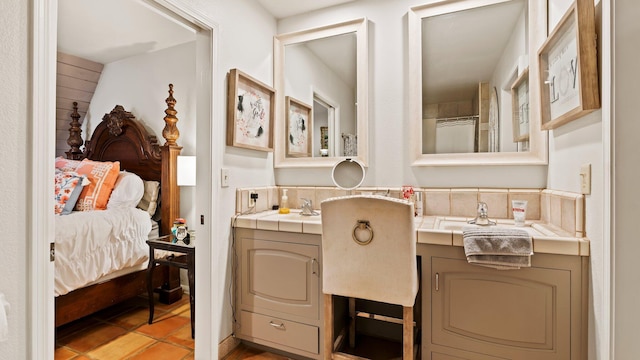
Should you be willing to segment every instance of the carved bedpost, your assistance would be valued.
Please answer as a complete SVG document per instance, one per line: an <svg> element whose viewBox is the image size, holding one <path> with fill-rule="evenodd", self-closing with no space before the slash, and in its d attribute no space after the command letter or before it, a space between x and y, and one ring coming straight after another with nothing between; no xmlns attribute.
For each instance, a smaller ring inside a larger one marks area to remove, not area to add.
<svg viewBox="0 0 640 360"><path fill-rule="evenodd" d="M176 101L173 97L173 84L169 84L169 97L165 100L167 104L166 115L164 118L166 124L162 134L167 142L161 147L162 161L162 168L161 191L162 196L161 209L161 234L169 234L172 225L175 218L180 217L180 190L177 184L177 157L180 153L182 149L176 142L179 137L179 132L176 126L178 119L176 116L177 112L174 108Z"/></svg>
<svg viewBox="0 0 640 360"><path fill-rule="evenodd" d="M66 143L70 146L70 150L66 152L67 158L74 160L80 160L83 156L83 152L79 149L83 144L83 140L81 136L82 130L81 130L79 121L80 115L78 112L78 103L73 101L73 111L71 115L72 120L71 121L69 131L69 136Z"/></svg>
<svg viewBox="0 0 640 360"><path fill-rule="evenodd" d="M178 118L175 116L177 112L174 108L176 101L173 95L173 84L169 84L169 97L165 101L169 107L165 110L166 116L163 118L166 124L163 130L162 134L166 141L166 145L177 145L176 141L179 137L180 134L177 128L176 123L178 122Z"/></svg>
<svg viewBox="0 0 640 360"><path fill-rule="evenodd" d="M164 101L168 104L165 112L167 115L163 118L166 124L162 134L166 142L161 148L162 163L161 180L161 218L160 231L161 235L166 235L171 233L171 228L174 220L180 216L180 190L177 184L177 157L180 153L182 149L176 142L179 137L179 132L176 126L178 120L176 116L177 112L174 108L176 101L173 97L173 84L169 84L169 97ZM159 298L161 302L168 304L172 303L180 299L182 295L182 291L178 269L174 267L167 267L164 271L163 285L159 292Z"/></svg>

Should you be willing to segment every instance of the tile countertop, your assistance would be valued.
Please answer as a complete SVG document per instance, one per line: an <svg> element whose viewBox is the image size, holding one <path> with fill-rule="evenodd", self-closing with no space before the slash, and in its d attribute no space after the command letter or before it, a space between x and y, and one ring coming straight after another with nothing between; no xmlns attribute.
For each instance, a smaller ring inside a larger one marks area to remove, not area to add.
<svg viewBox="0 0 640 360"><path fill-rule="evenodd" d="M237 228L292 232L321 235L322 231L321 216L306 216L300 215L300 211L292 210L289 214L280 214L276 211L267 211L256 213L239 215L232 217L232 227ZM534 246L534 253L544 253L581 256L589 256L590 252L589 240L585 238L573 237L569 234L551 225L535 221L527 221L524 229L531 232ZM462 233L460 226L454 224L466 224L467 218L438 216L416 217L417 240L418 244L431 244L436 245L463 246ZM497 219L498 226L513 227L513 220L507 219ZM455 225L443 227L444 223Z"/></svg>

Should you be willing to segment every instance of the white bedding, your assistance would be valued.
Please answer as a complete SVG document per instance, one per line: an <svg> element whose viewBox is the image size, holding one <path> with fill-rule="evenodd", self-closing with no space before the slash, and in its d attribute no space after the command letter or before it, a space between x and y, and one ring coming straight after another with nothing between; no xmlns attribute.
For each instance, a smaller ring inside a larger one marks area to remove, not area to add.
<svg viewBox="0 0 640 360"><path fill-rule="evenodd" d="M57 216L55 225L56 233L55 286L55 296L62 295L95 281L115 271L145 263L148 259L148 247L146 243L152 228L152 223L147 212L136 208L115 208L115 209L75 212L69 215Z"/></svg>

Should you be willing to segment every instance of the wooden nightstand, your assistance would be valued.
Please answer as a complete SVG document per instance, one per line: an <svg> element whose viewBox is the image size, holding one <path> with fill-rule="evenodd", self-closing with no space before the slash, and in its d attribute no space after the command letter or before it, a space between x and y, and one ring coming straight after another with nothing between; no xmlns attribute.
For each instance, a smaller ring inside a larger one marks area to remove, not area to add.
<svg viewBox="0 0 640 360"><path fill-rule="evenodd" d="M168 235L146 241L149 246L149 262L147 270L147 285L149 300L149 318L148 323L152 325L154 312L153 279L153 271L156 266L161 264L187 269L189 288L189 294L191 322L192 338L194 338L195 328L194 329L195 313L195 245L185 245L181 243L171 243L171 235ZM164 250L170 252L176 253L163 258L155 258L155 250Z"/></svg>

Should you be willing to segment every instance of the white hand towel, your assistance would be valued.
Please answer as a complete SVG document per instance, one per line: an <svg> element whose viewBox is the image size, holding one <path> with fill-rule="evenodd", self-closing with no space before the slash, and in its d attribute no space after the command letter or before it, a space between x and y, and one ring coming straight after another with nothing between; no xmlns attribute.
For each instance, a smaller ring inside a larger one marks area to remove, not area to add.
<svg viewBox="0 0 640 360"><path fill-rule="evenodd" d="M8 338L8 320L7 313L10 308L10 306L6 299L4 294L0 293L0 342L5 342Z"/></svg>

